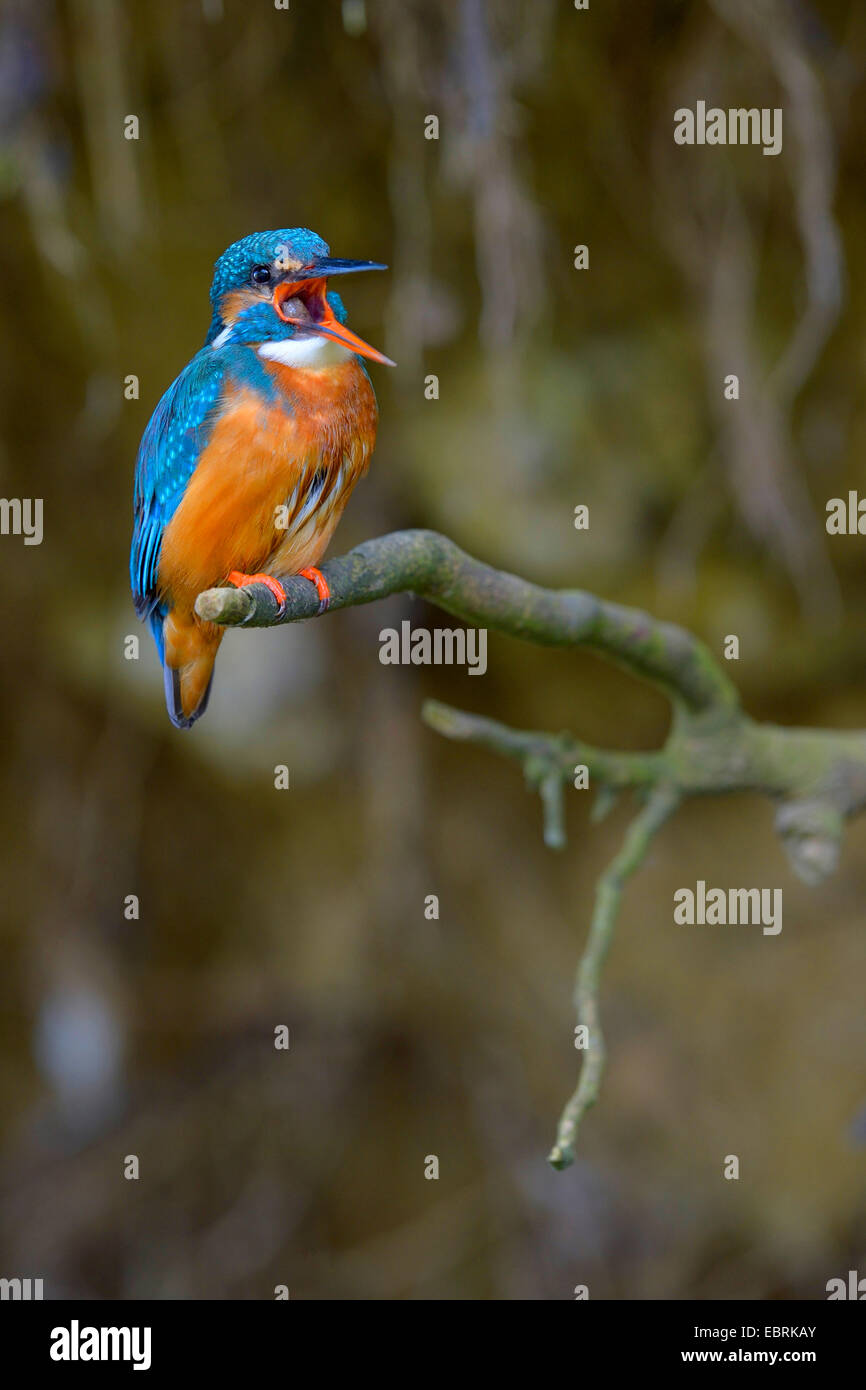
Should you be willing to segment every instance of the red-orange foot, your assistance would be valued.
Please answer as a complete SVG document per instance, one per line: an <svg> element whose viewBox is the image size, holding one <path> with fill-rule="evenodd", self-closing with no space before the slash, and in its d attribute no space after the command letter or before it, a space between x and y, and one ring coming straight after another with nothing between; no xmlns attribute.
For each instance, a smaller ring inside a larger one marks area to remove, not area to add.
<svg viewBox="0 0 866 1390"><path fill-rule="evenodd" d="M287 598L285 590L279 582L271 576L263 573L248 575L238 571L231 571L228 576L228 582L238 588L242 588L255 584L261 584L269 589L278 603L278 613L280 617L286 612Z"/></svg>
<svg viewBox="0 0 866 1390"><path fill-rule="evenodd" d="M302 576L314 584L320 601L319 606L319 614L325 612L329 607L331 596L328 584L323 574L318 568L311 566L297 572Z"/></svg>

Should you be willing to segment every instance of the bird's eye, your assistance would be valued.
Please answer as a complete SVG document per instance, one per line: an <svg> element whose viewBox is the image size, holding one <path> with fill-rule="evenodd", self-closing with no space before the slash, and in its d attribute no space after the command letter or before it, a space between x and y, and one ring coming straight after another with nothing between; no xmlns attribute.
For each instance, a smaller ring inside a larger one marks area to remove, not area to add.
<svg viewBox="0 0 866 1390"><path fill-rule="evenodd" d="M269 267L265 265L261 265L254 268L251 273L251 280L256 284L263 284L268 282L271 278L271 271Z"/></svg>

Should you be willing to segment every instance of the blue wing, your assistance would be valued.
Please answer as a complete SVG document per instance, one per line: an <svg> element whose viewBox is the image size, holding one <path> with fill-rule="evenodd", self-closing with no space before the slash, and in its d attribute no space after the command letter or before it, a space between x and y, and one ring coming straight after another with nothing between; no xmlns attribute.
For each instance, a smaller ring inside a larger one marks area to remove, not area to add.
<svg viewBox="0 0 866 1390"><path fill-rule="evenodd" d="M157 575L163 534L180 502L212 430L222 395L228 355L208 347L201 349L162 397L142 437L136 464L134 500L134 527L130 560L130 577L136 613L142 619L149 619L162 660L162 620L164 616L157 591Z"/></svg>

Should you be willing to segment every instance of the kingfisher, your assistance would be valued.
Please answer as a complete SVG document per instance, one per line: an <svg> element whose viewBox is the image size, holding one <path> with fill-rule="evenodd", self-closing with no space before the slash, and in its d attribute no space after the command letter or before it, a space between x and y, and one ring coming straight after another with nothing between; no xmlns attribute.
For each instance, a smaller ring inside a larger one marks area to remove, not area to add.
<svg viewBox="0 0 866 1390"><path fill-rule="evenodd" d="M286 594L279 577L299 574L314 583L323 612L331 597L319 564L355 485L366 472L375 441L378 416L376 397L361 358L393 366L392 361L349 330L341 297L328 287L331 277L388 267L379 262L331 258L328 244L309 229L297 228L255 233L235 242L216 261L210 293L212 319L205 343L164 394L144 431L136 461L130 574L136 613L150 624L162 664L168 716L176 728L189 729L206 709L223 628L199 619L193 606L200 591L221 585L267 585L285 612Z"/></svg>

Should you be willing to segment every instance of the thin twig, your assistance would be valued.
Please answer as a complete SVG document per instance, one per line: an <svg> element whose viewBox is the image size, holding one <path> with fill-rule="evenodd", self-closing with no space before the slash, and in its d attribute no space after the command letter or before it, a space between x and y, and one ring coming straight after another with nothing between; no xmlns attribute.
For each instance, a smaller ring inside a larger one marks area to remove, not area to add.
<svg viewBox="0 0 866 1390"><path fill-rule="evenodd" d="M628 829L622 847L598 881L592 923L578 970L574 995L577 1023L586 1027L588 1036L577 1087L563 1110L558 1126L556 1142L548 1157L550 1164L559 1171L567 1167L574 1161L574 1147L579 1126L585 1112L597 1100L605 1061L605 1045L600 1020L598 997L602 967L612 940L622 893L625 884L643 862L653 837L679 804L680 798L676 789L668 784L659 784Z"/></svg>

